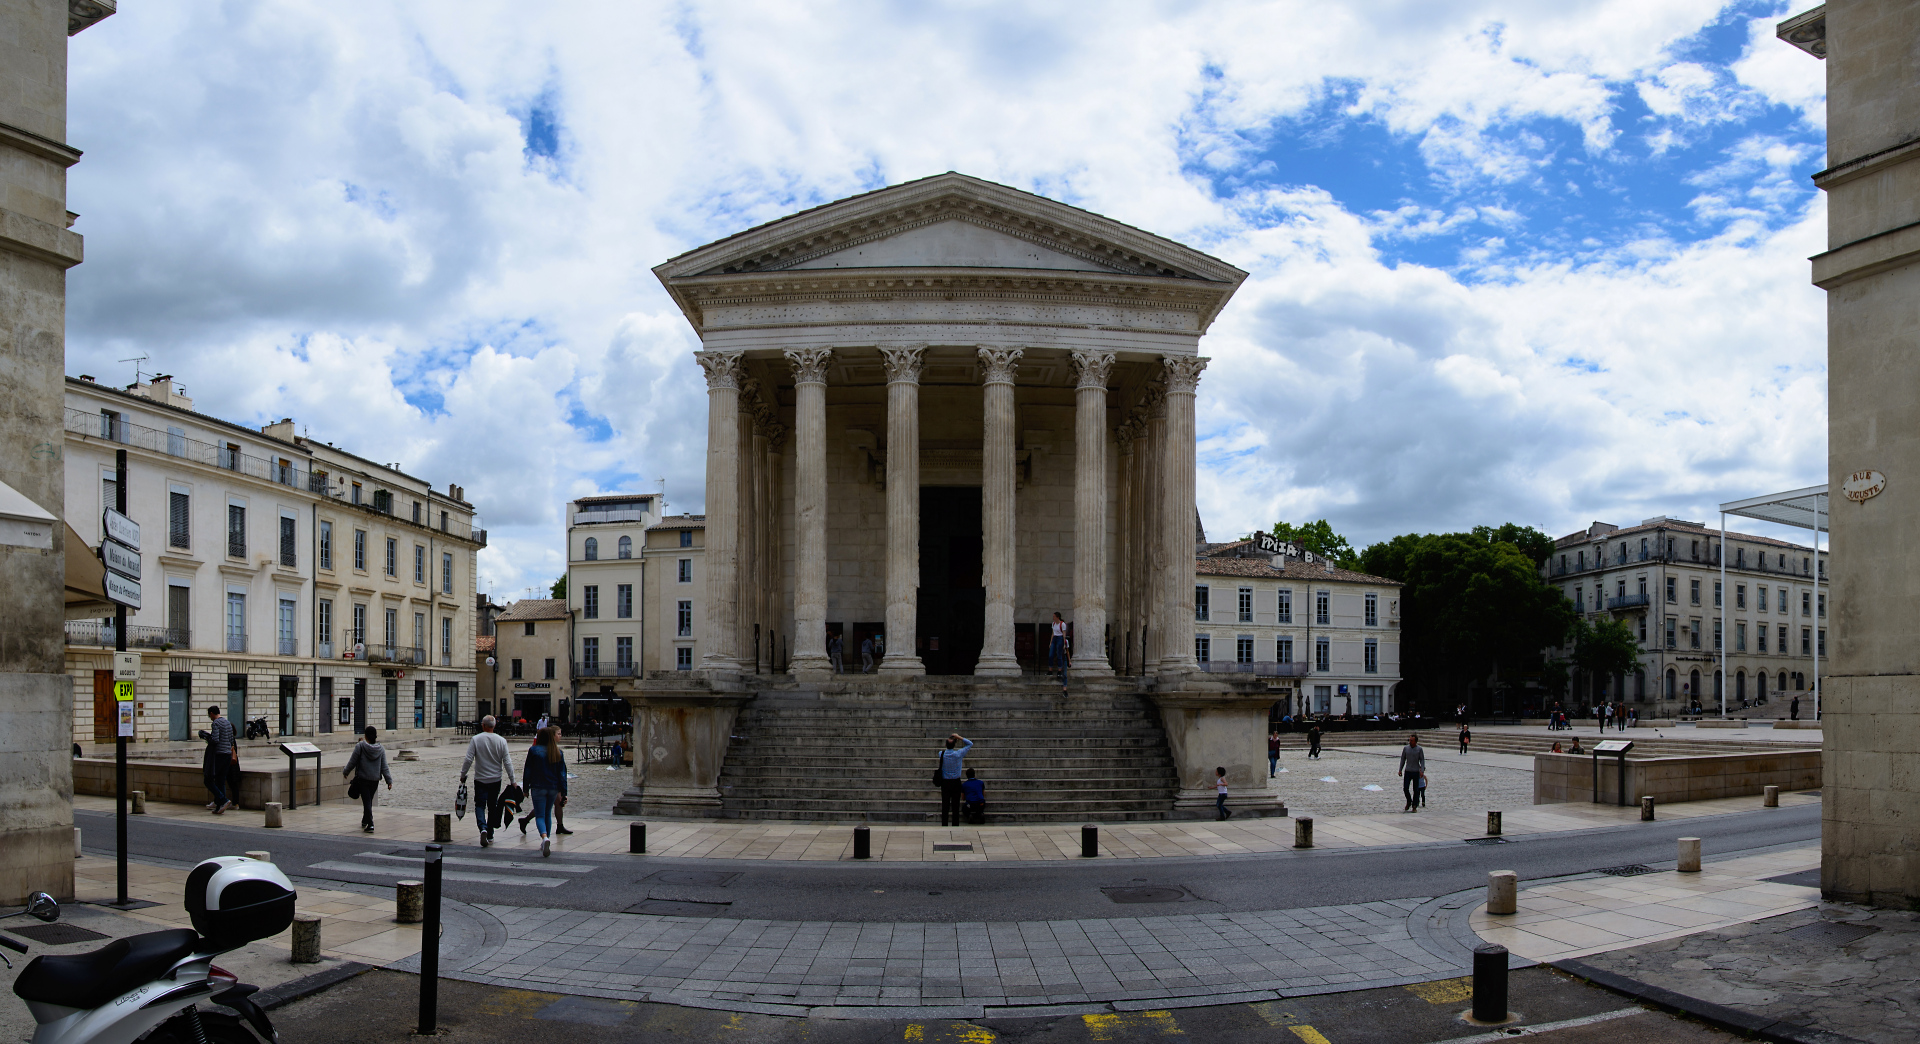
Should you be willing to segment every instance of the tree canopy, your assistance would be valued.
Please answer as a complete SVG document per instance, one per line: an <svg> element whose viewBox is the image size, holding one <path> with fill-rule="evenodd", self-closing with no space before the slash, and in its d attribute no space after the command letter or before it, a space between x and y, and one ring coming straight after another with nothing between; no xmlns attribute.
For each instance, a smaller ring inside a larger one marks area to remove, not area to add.
<svg viewBox="0 0 1920 1044"><path fill-rule="evenodd" d="M1345 537L1335 532L1326 519L1296 525L1281 521L1274 524L1271 533L1280 540L1297 543L1305 550L1326 558L1343 568L1354 568L1358 561L1358 555Z"/></svg>
<svg viewBox="0 0 1920 1044"><path fill-rule="evenodd" d="M567 596L567 578L564 573L553 582L550 588L550 597L554 599L565 599Z"/></svg>

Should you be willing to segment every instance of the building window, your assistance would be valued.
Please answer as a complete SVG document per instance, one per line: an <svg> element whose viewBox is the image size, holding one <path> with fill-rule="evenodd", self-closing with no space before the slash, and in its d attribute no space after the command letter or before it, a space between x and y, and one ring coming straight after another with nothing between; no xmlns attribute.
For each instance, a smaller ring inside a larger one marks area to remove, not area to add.
<svg viewBox="0 0 1920 1044"><path fill-rule="evenodd" d="M510 660L510 679L515 680L519 680L523 678L523 661L517 657Z"/></svg>
<svg viewBox="0 0 1920 1044"><path fill-rule="evenodd" d="M676 670L691 670L693 650L689 647L680 647L675 649L676 657Z"/></svg>
<svg viewBox="0 0 1920 1044"><path fill-rule="evenodd" d="M354 534L354 559L353 566L355 570L366 571L366 531L355 529Z"/></svg>
<svg viewBox="0 0 1920 1044"><path fill-rule="evenodd" d="M387 576L397 577L397 539L388 537L385 541L384 571Z"/></svg>
<svg viewBox="0 0 1920 1044"><path fill-rule="evenodd" d="M412 520L414 524L421 524L422 520L422 503L416 500L412 502Z"/></svg>
<svg viewBox="0 0 1920 1044"><path fill-rule="evenodd" d="M228 508L228 557L246 558L246 507L238 505L230 504Z"/></svg>
<svg viewBox="0 0 1920 1044"><path fill-rule="evenodd" d="M1676 618L1672 617L1667 617L1665 621L1665 647L1669 649L1677 648L1676 633Z"/></svg>
<svg viewBox="0 0 1920 1044"><path fill-rule="evenodd" d="M1721 582L1716 580L1714 583L1714 607L1721 607L1723 604L1723 599L1722 586Z"/></svg>
<svg viewBox="0 0 1920 1044"><path fill-rule="evenodd" d="M332 554L332 545L333 527L331 521L321 521L320 525L319 544L319 567L330 571L333 567Z"/></svg>
<svg viewBox="0 0 1920 1044"><path fill-rule="evenodd" d="M1318 591L1315 596L1315 607L1316 625L1330 625L1330 593L1326 591Z"/></svg>
<svg viewBox="0 0 1920 1044"><path fill-rule="evenodd" d="M1713 627L1713 648L1718 651L1723 649L1723 621L1715 620Z"/></svg>
<svg viewBox="0 0 1920 1044"><path fill-rule="evenodd" d="M1677 678L1676 671L1669 668L1665 675L1665 698L1671 700L1677 698Z"/></svg>
<svg viewBox="0 0 1920 1044"><path fill-rule="evenodd" d="M1194 596L1194 620L1199 621L1206 621L1210 619L1210 598L1208 585L1196 585Z"/></svg>
<svg viewBox="0 0 1920 1044"><path fill-rule="evenodd" d="M1277 594L1277 611L1276 622L1282 624L1288 624L1292 623L1291 604L1291 590L1279 590Z"/></svg>
<svg viewBox="0 0 1920 1044"><path fill-rule="evenodd" d="M398 646L397 609L387 607L384 611L384 642L390 659L394 654L394 647Z"/></svg>
<svg viewBox="0 0 1920 1044"><path fill-rule="evenodd" d="M631 672L633 665L633 639L629 637L616 637L616 669L623 672Z"/></svg>
<svg viewBox="0 0 1920 1044"><path fill-rule="evenodd" d="M1647 615L1643 613L1637 616L1637 639L1644 643L1647 639Z"/></svg>
<svg viewBox="0 0 1920 1044"><path fill-rule="evenodd" d="M678 559L677 582L682 583L691 583L693 578L692 575L692 563L690 559Z"/></svg>
<svg viewBox="0 0 1920 1044"><path fill-rule="evenodd" d="M1811 630L1808 628L1801 628L1801 656L1808 656L1812 655L1811 640Z"/></svg>
<svg viewBox="0 0 1920 1044"><path fill-rule="evenodd" d="M416 651L422 657L427 649L426 617L425 613L414 613L413 618L413 638L411 650ZM416 658L415 662L419 662Z"/></svg>
<svg viewBox="0 0 1920 1044"><path fill-rule="evenodd" d="M1237 622L1253 623L1253 590L1249 587L1242 587L1237 590Z"/></svg>
<svg viewBox="0 0 1920 1044"><path fill-rule="evenodd" d="M1747 593L1745 584L1735 584L1735 608L1744 609L1747 607Z"/></svg>
<svg viewBox="0 0 1920 1044"><path fill-rule="evenodd" d="M525 636L536 636L536 621L529 620L524 623L524 630L523 632Z"/></svg>
<svg viewBox="0 0 1920 1044"><path fill-rule="evenodd" d="M453 594L453 555L449 552L442 554L442 571L441 580L442 592L446 594Z"/></svg>
<svg viewBox="0 0 1920 1044"><path fill-rule="evenodd" d="M191 547L190 534L191 527L190 516L190 493L175 488L169 492L169 547L186 549Z"/></svg>
<svg viewBox="0 0 1920 1044"><path fill-rule="evenodd" d="M681 530L679 534L679 547L693 547L692 530Z"/></svg>
<svg viewBox="0 0 1920 1044"><path fill-rule="evenodd" d="M625 619L632 619L632 584L619 584L616 589L616 618Z"/></svg>
<svg viewBox="0 0 1920 1044"><path fill-rule="evenodd" d="M1763 625L1757 627L1755 632L1756 644L1756 652L1765 654L1768 650L1768 628Z"/></svg>
<svg viewBox="0 0 1920 1044"><path fill-rule="evenodd" d="M1195 635L1195 659L1202 663L1210 662L1210 635Z"/></svg>
<svg viewBox="0 0 1920 1044"><path fill-rule="evenodd" d="M1818 655L1824 658L1827 654L1825 644L1825 632L1823 628L1818 631L1817 641L1818 639Z"/></svg>
<svg viewBox="0 0 1920 1044"><path fill-rule="evenodd" d="M1802 563L1802 571L1803 575L1807 575L1811 573L1811 559L1807 557L1803 556Z"/></svg>
<svg viewBox="0 0 1920 1044"><path fill-rule="evenodd" d="M1807 617L1811 616L1811 592L1802 592L1802 616Z"/></svg>
<svg viewBox="0 0 1920 1044"><path fill-rule="evenodd" d="M360 505L363 501L362 485L356 482L351 485L351 495L350 500L353 505Z"/></svg>
<svg viewBox="0 0 1920 1044"><path fill-rule="evenodd" d="M1640 549L1639 560L1644 561L1649 557L1648 538L1641 538L1640 543Z"/></svg>
<svg viewBox="0 0 1920 1044"><path fill-rule="evenodd" d="M1584 571L1586 567L1586 562L1584 550L1577 553L1577 560L1578 570Z"/></svg>
<svg viewBox="0 0 1920 1044"><path fill-rule="evenodd" d="M1293 639L1289 636L1276 638L1276 663L1283 664L1291 664L1293 660Z"/></svg>
<svg viewBox="0 0 1920 1044"><path fill-rule="evenodd" d="M329 599L319 599L316 603L316 613L318 640L322 643L331 643L332 639L333 619L333 602Z"/></svg>
<svg viewBox="0 0 1920 1044"><path fill-rule="evenodd" d="M1665 585L1666 601L1669 603L1677 603L1676 588L1676 578L1668 576L1665 580Z"/></svg>
<svg viewBox="0 0 1920 1044"><path fill-rule="evenodd" d="M1330 640L1323 637L1315 639L1315 671L1330 672Z"/></svg>
<svg viewBox="0 0 1920 1044"><path fill-rule="evenodd" d="M1744 621L1736 623L1735 644L1735 651L1744 652L1747 650L1747 624Z"/></svg>
<svg viewBox="0 0 1920 1044"><path fill-rule="evenodd" d="M227 606L226 627L228 652L246 652L246 594L230 591L227 596Z"/></svg>
<svg viewBox="0 0 1920 1044"><path fill-rule="evenodd" d="M1787 655L1789 650L1788 639L1788 628L1784 625L1780 625L1777 631L1777 641L1776 650L1778 654Z"/></svg>
<svg viewBox="0 0 1920 1044"><path fill-rule="evenodd" d="M1788 606L1789 592L1787 588L1783 587L1778 589L1778 612L1782 614L1788 613Z"/></svg>
<svg viewBox="0 0 1920 1044"><path fill-rule="evenodd" d="M1585 612L1584 592L1584 588L1580 586L1575 586L1573 601L1576 612L1581 613Z"/></svg>
<svg viewBox="0 0 1920 1044"><path fill-rule="evenodd" d="M282 597L278 602L277 635L278 653L282 656L298 656L295 628L296 602L292 599Z"/></svg>
<svg viewBox="0 0 1920 1044"><path fill-rule="evenodd" d="M547 657L544 661L544 678L548 680L553 680L556 676L556 659Z"/></svg>
<svg viewBox="0 0 1920 1044"><path fill-rule="evenodd" d="M594 620L599 618L599 593L597 585L585 585L583 589L583 614L585 619Z"/></svg>
<svg viewBox="0 0 1920 1044"><path fill-rule="evenodd" d="M617 548L617 557L620 559L631 559L632 555L632 541L630 536L621 536L618 541Z"/></svg>
<svg viewBox="0 0 1920 1044"><path fill-rule="evenodd" d="M691 600L680 600L677 605L677 637L691 637L692 614L693 616L692 604Z"/></svg>
<svg viewBox="0 0 1920 1044"><path fill-rule="evenodd" d="M595 637L582 637L581 660L583 668L590 676L598 671L599 665L599 639Z"/></svg>
<svg viewBox="0 0 1920 1044"><path fill-rule="evenodd" d="M596 561L598 558L598 543L597 538L591 537L587 537L584 543L584 560L589 561Z"/></svg>
<svg viewBox="0 0 1920 1044"><path fill-rule="evenodd" d="M1690 541L1690 556L1692 560L1699 561L1699 542L1697 539Z"/></svg>
<svg viewBox="0 0 1920 1044"><path fill-rule="evenodd" d="M413 582L420 584L425 584L425 558L426 548L422 545L415 544L413 551Z"/></svg>
<svg viewBox="0 0 1920 1044"><path fill-rule="evenodd" d="M1701 649L1701 622L1699 618L1693 618L1690 622L1689 630L1690 638L1690 647L1693 649Z"/></svg>
<svg viewBox="0 0 1920 1044"><path fill-rule="evenodd" d="M1701 604L1701 582L1697 579L1690 579L1690 604L1697 606Z"/></svg>
<svg viewBox="0 0 1920 1044"><path fill-rule="evenodd" d="M1370 638L1365 640L1363 652L1364 656L1363 667L1364 673L1375 674L1379 672L1378 663L1378 644L1377 639Z"/></svg>
<svg viewBox="0 0 1920 1044"><path fill-rule="evenodd" d="M366 605L362 603L355 603L352 608L352 628L351 643L357 646L364 643L366 628Z"/></svg>
<svg viewBox="0 0 1920 1044"><path fill-rule="evenodd" d="M1369 591L1364 598L1364 625L1371 627L1378 626L1378 614L1377 610L1378 598L1377 594Z"/></svg>
<svg viewBox="0 0 1920 1044"><path fill-rule="evenodd" d="M1767 588L1762 586L1756 588L1756 602L1757 608L1760 613L1765 613L1769 611L1769 604Z"/></svg>
<svg viewBox="0 0 1920 1044"><path fill-rule="evenodd" d="M1249 664L1254 662L1254 638L1249 635L1236 636L1235 663Z"/></svg>

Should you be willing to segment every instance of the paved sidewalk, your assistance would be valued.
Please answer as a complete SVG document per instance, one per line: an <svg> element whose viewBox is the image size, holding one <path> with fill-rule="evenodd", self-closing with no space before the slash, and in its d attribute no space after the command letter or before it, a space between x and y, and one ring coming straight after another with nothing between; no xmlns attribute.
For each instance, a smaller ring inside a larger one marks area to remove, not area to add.
<svg viewBox="0 0 1920 1044"><path fill-rule="evenodd" d="M649 821L648 853L655 857L764 860L835 861L852 859L852 824L778 821ZM873 859L878 862L992 862L1077 859L1081 850L1079 824L1037 824L961 828L909 825L873 825ZM1280 817L1261 820L1111 823L1100 826L1101 855L1125 859L1264 853L1293 848L1294 820ZM1314 832L1316 848L1345 849L1457 841L1484 835L1485 812L1434 811L1316 818ZM393 806L378 809L374 835L361 834L358 807L335 803L301 808L285 813L286 829L419 843L432 842L434 812ZM1639 821L1639 809L1577 803L1530 806L1503 812L1503 834L1508 837L1610 827ZM556 838L556 852L621 853L628 851L630 820L599 813L570 816L573 836ZM1661 820L1679 820L1757 810L1762 799L1755 796L1661 806ZM202 807L148 802L148 816L213 820ZM538 837L504 828L495 848L513 851L538 849ZM455 844L478 845L473 817L454 823ZM112 798L76 795L75 808L112 812ZM259 812L239 811L218 818L222 824L261 824ZM1818 792L1782 794L1781 807L1818 803ZM271 848L271 831L262 830L262 846ZM935 850L962 843L971 850Z"/></svg>

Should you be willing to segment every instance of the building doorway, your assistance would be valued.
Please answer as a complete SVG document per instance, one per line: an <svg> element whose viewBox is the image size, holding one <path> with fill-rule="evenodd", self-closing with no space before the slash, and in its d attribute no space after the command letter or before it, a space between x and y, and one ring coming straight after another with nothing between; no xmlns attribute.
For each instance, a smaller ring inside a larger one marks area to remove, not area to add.
<svg viewBox="0 0 1920 1044"><path fill-rule="evenodd" d="M92 702L94 743L111 743L117 739L117 706L114 693L113 670L97 670L93 671L93 691Z"/></svg>
<svg viewBox="0 0 1920 1044"><path fill-rule="evenodd" d="M917 651L929 675L970 675L978 661L983 642L984 590L983 582L982 493L980 487L923 486L920 490L920 585L917 602Z"/></svg>

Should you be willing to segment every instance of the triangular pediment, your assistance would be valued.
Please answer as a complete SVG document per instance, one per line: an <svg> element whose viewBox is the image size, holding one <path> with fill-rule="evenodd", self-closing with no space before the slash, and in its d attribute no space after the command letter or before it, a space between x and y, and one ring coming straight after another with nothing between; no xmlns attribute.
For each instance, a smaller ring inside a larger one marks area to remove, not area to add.
<svg viewBox="0 0 1920 1044"><path fill-rule="evenodd" d="M878 232L871 238L780 266L784 269L801 270L856 268L909 268L946 267L998 269L1034 269L1115 273L1122 269L1027 239L1006 229L991 226L955 216L900 230Z"/></svg>

